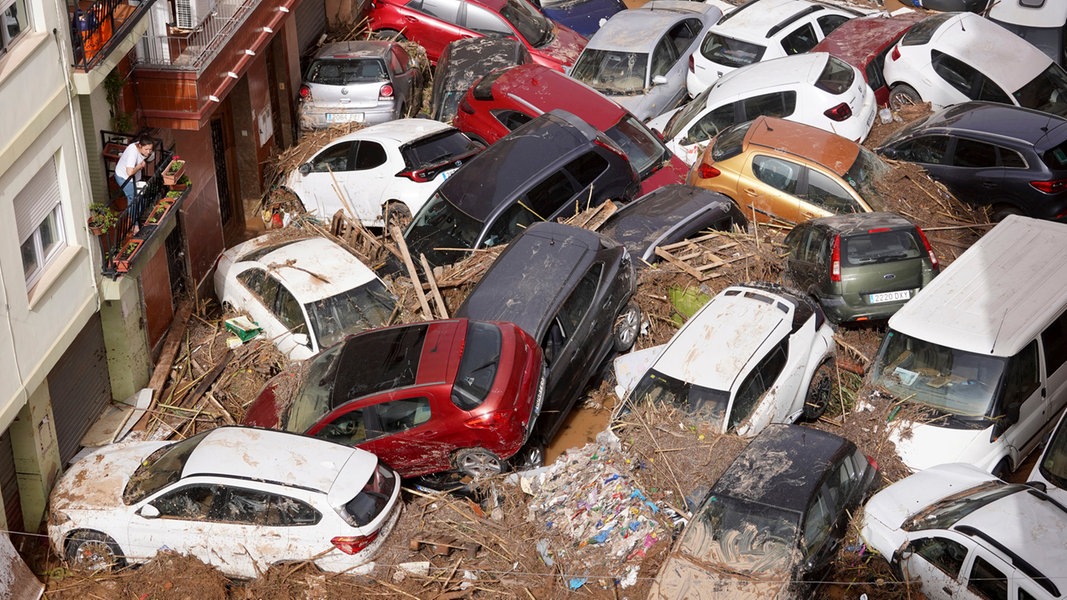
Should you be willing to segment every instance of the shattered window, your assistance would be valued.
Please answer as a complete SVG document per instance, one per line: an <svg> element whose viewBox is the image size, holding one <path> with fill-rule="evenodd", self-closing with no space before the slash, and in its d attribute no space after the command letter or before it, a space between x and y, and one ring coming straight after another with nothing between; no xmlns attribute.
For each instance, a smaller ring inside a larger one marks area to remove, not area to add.
<svg viewBox="0 0 1067 600"><path fill-rule="evenodd" d="M938 537L916 539L909 544L909 549L919 556L925 559L932 565L954 578L958 577L967 555L967 548L956 541Z"/></svg>
<svg viewBox="0 0 1067 600"><path fill-rule="evenodd" d="M357 409L346 412L337 417L313 434L316 437L347 445L355 445L377 436L369 435L363 409Z"/></svg>
<svg viewBox="0 0 1067 600"><path fill-rule="evenodd" d="M381 430L386 435L405 431L428 422L431 416L430 399L423 397L397 400L381 404L377 408L377 413L381 426Z"/></svg>
<svg viewBox="0 0 1067 600"><path fill-rule="evenodd" d="M311 172L333 172L346 171L350 170L350 157L356 141L348 141L339 143L331 146L316 156L311 162Z"/></svg>
<svg viewBox="0 0 1067 600"><path fill-rule="evenodd" d="M317 511L300 501L262 491L239 488L230 488L227 497L220 510L218 517L220 521L261 526L277 526L295 524L311 524L317 521L319 516Z"/></svg>
<svg viewBox="0 0 1067 600"><path fill-rule="evenodd" d="M217 513L216 505L222 492L222 486L216 485L192 485L177 490L160 497L151 503L159 510L161 518L169 518L195 520L205 520L214 517Z"/></svg>

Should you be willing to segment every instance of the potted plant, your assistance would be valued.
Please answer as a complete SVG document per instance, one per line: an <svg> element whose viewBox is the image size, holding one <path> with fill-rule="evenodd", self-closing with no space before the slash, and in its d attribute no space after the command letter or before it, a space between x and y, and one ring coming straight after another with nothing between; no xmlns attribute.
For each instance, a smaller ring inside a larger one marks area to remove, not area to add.
<svg viewBox="0 0 1067 600"><path fill-rule="evenodd" d="M119 218L119 214L112 210L108 205L98 202L90 203L89 209L90 215L88 221L88 226L90 230L94 235L101 236L115 226Z"/></svg>
<svg viewBox="0 0 1067 600"><path fill-rule="evenodd" d="M188 188L191 182L188 176L184 174L174 183L167 186L173 191L182 191Z"/></svg>
<svg viewBox="0 0 1067 600"><path fill-rule="evenodd" d="M164 184L169 186L174 185L181 179L184 173L185 161L176 156L175 155L163 173Z"/></svg>
<svg viewBox="0 0 1067 600"><path fill-rule="evenodd" d="M119 253L115 256L114 261L115 267L118 272L123 273L128 272L132 259L144 242L144 240L138 239L129 239L123 246Z"/></svg>
<svg viewBox="0 0 1067 600"><path fill-rule="evenodd" d="M169 192L167 197L160 200L156 205L151 213L145 221L145 224L152 225L158 224L170 210L174 203L174 198L173 200Z"/></svg>

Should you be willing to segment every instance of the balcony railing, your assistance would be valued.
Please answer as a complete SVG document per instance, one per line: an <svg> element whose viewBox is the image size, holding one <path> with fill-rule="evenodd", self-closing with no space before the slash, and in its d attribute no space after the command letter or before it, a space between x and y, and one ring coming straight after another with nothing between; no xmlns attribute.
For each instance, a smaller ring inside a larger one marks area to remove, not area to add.
<svg viewBox="0 0 1067 600"><path fill-rule="evenodd" d="M240 27L262 0L219 0L196 28L188 30L168 26L166 32L160 32L151 26L146 34L138 59L141 64L164 70L199 71L213 59L230 38Z"/></svg>
<svg viewBox="0 0 1067 600"><path fill-rule="evenodd" d="M155 0L143 0L135 5L125 0L99 0L92 2L79 2L75 0L69 7L74 67L88 71L109 55L113 48L119 45L137 22L149 12Z"/></svg>

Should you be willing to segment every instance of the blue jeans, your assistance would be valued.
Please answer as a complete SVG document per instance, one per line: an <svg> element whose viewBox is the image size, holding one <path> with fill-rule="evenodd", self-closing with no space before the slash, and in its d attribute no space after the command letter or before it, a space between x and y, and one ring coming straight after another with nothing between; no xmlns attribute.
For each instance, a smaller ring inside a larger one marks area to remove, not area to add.
<svg viewBox="0 0 1067 600"><path fill-rule="evenodd" d="M115 174L115 179L120 188L126 196L128 201L132 203L135 198L137 192L135 179L131 177L129 178L120 178L118 174Z"/></svg>

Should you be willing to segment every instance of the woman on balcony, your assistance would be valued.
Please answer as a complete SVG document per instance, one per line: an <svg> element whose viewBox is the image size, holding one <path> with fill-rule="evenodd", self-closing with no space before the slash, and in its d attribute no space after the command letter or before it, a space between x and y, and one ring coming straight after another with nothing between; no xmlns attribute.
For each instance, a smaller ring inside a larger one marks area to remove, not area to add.
<svg viewBox="0 0 1067 600"><path fill-rule="evenodd" d="M147 136L141 135L129 144L120 157L115 167L115 180L131 203L137 194L137 184L142 178L142 171L146 165L146 161L155 149L152 139Z"/></svg>

